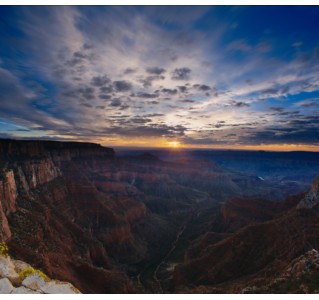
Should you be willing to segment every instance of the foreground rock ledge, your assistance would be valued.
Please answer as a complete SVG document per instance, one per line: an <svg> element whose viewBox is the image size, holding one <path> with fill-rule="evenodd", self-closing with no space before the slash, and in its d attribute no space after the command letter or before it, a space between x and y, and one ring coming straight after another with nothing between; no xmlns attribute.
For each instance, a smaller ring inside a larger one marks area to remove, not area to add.
<svg viewBox="0 0 319 300"><path fill-rule="evenodd" d="M21 261L12 259L10 256L4 257L0 255L0 294L80 294L80 291L71 284L66 282L45 278L36 272L27 276L23 280L19 276L20 272L26 269L33 269L30 265Z"/></svg>

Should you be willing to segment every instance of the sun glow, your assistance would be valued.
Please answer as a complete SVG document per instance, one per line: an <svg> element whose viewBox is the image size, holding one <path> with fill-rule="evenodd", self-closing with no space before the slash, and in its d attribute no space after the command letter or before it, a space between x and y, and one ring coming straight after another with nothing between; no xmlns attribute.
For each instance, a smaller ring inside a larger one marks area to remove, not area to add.
<svg viewBox="0 0 319 300"><path fill-rule="evenodd" d="M172 148L179 148L180 146L180 142L176 141L171 141L167 142L167 145Z"/></svg>

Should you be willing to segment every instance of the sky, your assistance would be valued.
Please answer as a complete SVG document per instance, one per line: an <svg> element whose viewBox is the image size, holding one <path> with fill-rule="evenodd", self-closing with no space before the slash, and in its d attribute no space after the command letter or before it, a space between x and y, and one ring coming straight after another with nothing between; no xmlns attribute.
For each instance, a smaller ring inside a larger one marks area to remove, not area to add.
<svg viewBox="0 0 319 300"><path fill-rule="evenodd" d="M108 146L212 148L282 150L319 150L319 6L39 6L0 6L0 138L70 140L96 142Z"/></svg>

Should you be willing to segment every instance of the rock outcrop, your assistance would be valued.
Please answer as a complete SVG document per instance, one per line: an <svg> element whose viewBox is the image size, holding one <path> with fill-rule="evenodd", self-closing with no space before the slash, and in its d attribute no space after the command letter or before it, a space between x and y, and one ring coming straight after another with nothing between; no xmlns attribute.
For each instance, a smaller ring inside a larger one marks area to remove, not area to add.
<svg viewBox="0 0 319 300"><path fill-rule="evenodd" d="M314 181L312 185L311 189L304 199L301 200L297 207L297 209L310 209L314 207L319 204L319 175Z"/></svg>
<svg viewBox="0 0 319 300"><path fill-rule="evenodd" d="M271 279L267 284L263 284L258 286L248 286L242 289L241 293L246 294L259 293L313 293L317 294L319 291L318 283L319 267L319 254L316 249L312 249L292 260L284 270L278 275Z"/></svg>
<svg viewBox="0 0 319 300"><path fill-rule="evenodd" d="M319 270L319 254L317 250L315 249L311 249L304 254L298 257L292 261L286 269L286 270L283 275L285 277L299 277L304 274L310 273L314 271Z"/></svg>
<svg viewBox="0 0 319 300"><path fill-rule="evenodd" d="M28 264L21 261L12 259L10 256L5 257L0 255L0 294L78 294L81 292L71 284L67 282L64 282L50 279L40 271L34 269Z"/></svg>

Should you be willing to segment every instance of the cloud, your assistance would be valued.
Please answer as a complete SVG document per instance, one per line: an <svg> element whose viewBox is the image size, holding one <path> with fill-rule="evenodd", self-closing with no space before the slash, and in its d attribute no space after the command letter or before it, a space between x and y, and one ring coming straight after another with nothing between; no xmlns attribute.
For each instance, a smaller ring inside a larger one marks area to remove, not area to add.
<svg viewBox="0 0 319 300"><path fill-rule="evenodd" d="M146 88L151 87L154 81L163 80L165 79L165 76L159 75L151 75L153 76L148 76L144 78L140 79L139 78L139 82L141 82L142 83L144 88Z"/></svg>
<svg viewBox="0 0 319 300"><path fill-rule="evenodd" d="M163 93L171 95L175 95L179 92L178 91L177 89L172 89L164 88L160 91Z"/></svg>
<svg viewBox="0 0 319 300"><path fill-rule="evenodd" d="M252 46L247 43L244 39L239 39L241 40L237 40L233 41L228 45L227 50L230 51L251 52L250 51L252 50Z"/></svg>
<svg viewBox="0 0 319 300"><path fill-rule="evenodd" d="M270 107L269 110L276 112L280 112L280 113L284 111L284 108L282 107Z"/></svg>
<svg viewBox="0 0 319 300"><path fill-rule="evenodd" d="M185 67L183 68L177 68L172 72L172 76L171 78L175 80L189 80L190 78L191 69Z"/></svg>
<svg viewBox="0 0 319 300"><path fill-rule="evenodd" d="M88 139L105 136L153 136L178 136L189 137L189 143L222 143L225 136L235 134L231 142L256 143L291 140L315 142L315 131L311 124L316 124L316 109L319 86L318 71L319 50L316 44L316 37L309 43L311 32L301 27L303 45L296 36L294 41L280 30L254 38L253 31L241 29L256 17L253 13L256 8L245 8L246 19L236 10L222 8L232 22L225 21L219 7L81 7L72 6L68 7L12 7L13 14L2 14L4 27L9 25L11 29L1 36L0 65L0 118L26 127L32 135L35 129L48 136L57 136L61 138ZM302 139L296 125L302 126L307 138ZM258 32L266 32L255 23ZM183 130L177 128L183 125Z"/></svg>
<svg viewBox="0 0 319 300"><path fill-rule="evenodd" d="M100 93L99 98L105 100L111 99L112 96L108 94L101 94Z"/></svg>
<svg viewBox="0 0 319 300"><path fill-rule="evenodd" d="M20 128L13 131L27 132L32 131L29 129L22 129Z"/></svg>
<svg viewBox="0 0 319 300"><path fill-rule="evenodd" d="M280 89L273 88L269 88L264 90L263 91L262 89L261 94L268 95L274 95L278 94L279 90Z"/></svg>
<svg viewBox="0 0 319 300"><path fill-rule="evenodd" d="M100 92L103 93L111 93L115 90L114 89L112 85L107 85L109 86L104 86L100 87Z"/></svg>
<svg viewBox="0 0 319 300"><path fill-rule="evenodd" d="M221 143L222 142L218 139L213 138L215 137L203 138L186 137L182 139L182 141L184 144L193 145L217 145ZM227 142L226 143L227 145Z"/></svg>
<svg viewBox="0 0 319 300"><path fill-rule="evenodd" d="M180 100L180 102L185 103L195 103L195 101L194 100L186 99L182 99L184 100Z"/></svg>
<svg viewBox="0 0 319 300"><path fill-rule="evenodd" d="M134 123L141 124L147 123L152 121L152 119L146 118L137 117L135 118L130 119L130 122Z"/></svg>
<svg viewBox="0 0 319 300"><path fill-rule="evenodd" d="M137 69L135 68L126 68L123 73L126 75L132 74L137 72Z"/></svg>
<svg viewBox="0 0 319 300"><path fill-rule="evenodd" d="M6 69L0 68L0 91L1 95L0 108L0 117L20 123L31 128L41 125L49 128L64 127L69 126L69 122L62 114L52 115L40 109L35 108L33 104L38 95L22 85L18 78Z"/></svg>
<svg viewBox="0 0 319 300"><path fill-rule="evenodd" d="M211 89L212 88L207 85L201 84L203 85L198 84L194 84L193 87L201 91L210 91Z"/></svg>
<svg viewBox="0 0 319 300"><path fill-rule="evenodd" d="M121 100L117 98L116 98L111 101L110 106L117 107L121 106L122 104Z"/></svg>
<svg viewBox="0 0 319 300"><path fill-rule="evenodd" d="M122 80L123 81L114 81L113 83L115 90L119 92L123 92L130 91L132 88L132 86L130 82Z"/></svg>
<svg viewBox="0 0 319 300"><path fill-rule="evenodd" d="M172 137L183 136L186 128L182 126L170 126L159 124L150 124L148 125L141 125L125 127L120 126L116 126L104 129L106 134L110 133L115 134L122 136L133 137L156 137L161 136Z"/></svg>
<svg viewBox="0 0 319 300"><path fill-rule="evenodd" d="M165 23L182 25L189 26L189 24L195 22L209 12L213 8L210 6L152 6L147 6L147 12L151 18L159 21Z"/></svg>
<svg viewBox="0 0 319 300"><path fill-rule="evenodd" d="M319 106L319 103L318 102L310 101L301 101L303 102L298 104L298 105L306 108L311 107Z"/></svg>
<svg viewBox="0 0 319 300"><path fill-rule="evenodd" d="M151 113L153 114L148 114L144 116L146 117L160 117L164 116L164 114L156 113Z"/></svg>
<svg viewBox="0 0 319 300"><path fill-rule="evenodd" d="M156 105L161 103L158 101L151 101L147 103L149 104Z"/></svg>
<svg viewBox="0 0 319 300"><path fill-rule="evenodd" d="M149 93L141 93L143 92L139 93L136 95L136 97L149 99L156 98L159 96L158 94L154 93L153 94Z"/></svg>
<svg viewBox="0 0 319 300"><path fill-rule="evenodd" d="M81 88L77 91L81 94L81 96L84 98L88 100L91 100L95 98L95 89L91 87L84 87L86 88Z"/></svg>
<svg viewBox="0 0 319 300"><path fill-rule="evenodd" d="M111 81L107 76L108 75L104 75L102 76L96 76L92 78L91 83L92 85L97 87L101 87L105 85Z"/></svg>
<svg viewBox="0 0 319 300"><path fill-rule="evenodd" d="M263 41L259 43L256 46L256 50L259 52L266 53L272 50L272 46L270 45L271 44L265 41Z"/></svg>
<svg viewBox="0 0 319 300"><path fill-rule="evenodd" d="M258 144L262 143L277 144L319 144L318 142L319 132L317 127L304 128L302 129L295 127L288 127L288 128L273 130L270 129L256 132L246 138L245 141L248 144Z"/></svg>
<svg viewBox="0 0 319 300"><path fill-rule="evenodd" d="M180 92L185 93L188 91L188 87L186 86L178 86L178 88Z"/></svg>
<svg viewBox="0 0 319 300"><path fill-rule="evenodd" d="M237 108L250 107L250 104L248 103L243 102L239 101L240 102L234 101L230 101L229 103L225 105L227 107L228 106Z"/></svg>
<svg viewBox="0 0 319 300"><path fill-rule="evenodd" d="M94 107L93 106L89 104L85 103L81 103L80 105L90 108Z"/></svg>
<svg viewBox="0 0 319 300"><path fill-rule="evenodd" d="M292 45L292 46L297 48L301 46L302 46L303 43L300 41L296 41L298 42L294 42Z"/></svg>
<svg viewBox="0 0 319 300"><path fill-rule="evenodd" d="M146 72L150 74L161 75L167 71L163 68L155 67L148 67L147 69L146 67Z"/></svg>

